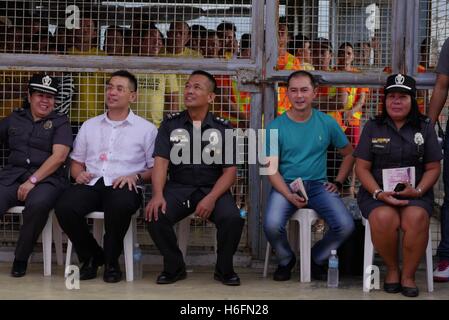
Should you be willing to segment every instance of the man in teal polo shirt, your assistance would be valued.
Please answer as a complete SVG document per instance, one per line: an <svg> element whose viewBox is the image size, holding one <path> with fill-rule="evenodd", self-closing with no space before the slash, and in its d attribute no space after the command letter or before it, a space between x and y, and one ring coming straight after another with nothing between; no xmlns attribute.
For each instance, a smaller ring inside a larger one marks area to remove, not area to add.
<svg viewBox="0 0 449 320"><path fill-rule="evenodd" d="M298 208L308 207L315 210L325 221L329 228L322 240L318 241L312 249L312 278L319 280L326 280L326 263L332 249L337 249L352 232L354 228L354 223L352 217L345 207L339 196L338 190L352 169L354 161L352 154L353 149L347 138L335 120L331 117L311 106L317 92L317 88L313 76L305 71L295 71L288 79L287 95L293 107L274 120L268 125L267 130L278 130L278 136L277 141L267 140L267 153L271 163L279 163L279 170L268 177L273 187L270 194L264 219L264 231L269 242L275 250L279 263L273 278L277 281L285 281L290 279L292 269L295 265L297 259L288 242L285 227L289 219ZM327 181L327 150L330 144L335 146L342 155L343 160L336 179L332 182ZM300 177L303 181L308 200L291 191L289 184Z"/></svg>

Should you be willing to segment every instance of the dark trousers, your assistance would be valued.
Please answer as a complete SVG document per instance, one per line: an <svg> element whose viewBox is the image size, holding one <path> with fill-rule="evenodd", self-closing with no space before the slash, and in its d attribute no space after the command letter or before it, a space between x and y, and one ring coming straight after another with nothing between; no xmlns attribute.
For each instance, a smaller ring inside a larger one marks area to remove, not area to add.
<svg viewBox="0 0 449 320"><path fill-rule="evenodd" d="M440 261L443 260L449 260L449 130L449 121L446 127L443 150L444 149L443 173L444 191L444 201L440 213L440 217L441 239L437 249L437 255Z"/></svg>
<svg viewBox="0 0 449 320"><path fill-rule="evenodd" d="M16 246L15 255L15 259L21 261L27 261L33 250L35 244L47 221L49 213L52 209L58 197L64 189L55 186L49 183L38 183L29 193L24 203L17 200L17 193L20 183L17 182L9 186L0 185L0 216L3 216L7 209L14 206L21 205L25 207L23 211L23 224L20 229L19 237Z"/></svg>
<svg viewBox="0 0 449 320"><path fill-rule="evenodd" d="M104 220L105 232L103 240L103 245L105 260L107 264L116 264L123 249L123 240L129 226L132 216L140 206L141 202L141 194L134 191L129 191L128 185L121 189L113 189L112 186L105 186L101 178L94 186L82 185L72 185L60 198L55 207L55 213L62 228L72 242L75 249L81 262L85 262L92 257L98 256L102 251L90 231L85 216L94 211L104 211Z"/></svg>
<svg viewBox="0 0 449 320"><path fill-rule="evenodd" d="M173 225L193 213L197 205L206 195L206 194L199 190L195 191L189 199L190 207L180 202L174 195L175 190L166 187L164 191L164 195L167 205L165 214L159 213L159 217L157 221L153 220L148 225L150 235L163 256L164 260L164 271L170 274L174 273L185 266L182 253L178 247L176 235L173 229ZM227 192L218 199L215 204L215 208L209 218L215 225L217 229L217 255L216 270L224 274L228 274L233 272L233 256L238 247L244 223L244 219L240 218L240 213L230 192Z"/></svg>

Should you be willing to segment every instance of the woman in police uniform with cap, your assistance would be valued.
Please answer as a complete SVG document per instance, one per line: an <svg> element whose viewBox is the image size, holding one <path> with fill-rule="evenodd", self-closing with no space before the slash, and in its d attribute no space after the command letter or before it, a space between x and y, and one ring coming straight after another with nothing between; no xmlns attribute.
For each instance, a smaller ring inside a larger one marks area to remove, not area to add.
<svg viewBox="0 0 449 320"><path fill-rule="evenodd" d="M383 259L387 267L387 273L384 284L384 291L391 293L402 292L406 297L417 297L419 292L415 282L415 273L426 248L428 240L429 220L431 216L434 196L432 189L440 174L440 162L442 154L434 129L429 120L419 112L416 97L415 79L406 75L397 74L389 76L384 91L383 109L380 115L365 125L359 144L354 153L356 160L356 173L362 185L358 195L358 202L363 216L369 220L373 244ZM397 177L401 172L408 173L411 177L410 181L395 181L391 177L389 185L395 185L387 189L387 184L383 186L383 178L387 178L386 173L383 169L393 169ZM403 267L401 272L398 260L398 229L402 230ZM416 172L414 182L412 175L413 170Z"/></svg>
<svg viewBox="0 0 449 320"><path fill-rule="evenodd" d="M45 226L49 212L53 207L58 197L68 184L67 174L64 168L64 164L72 145L72 131L67 116L54 112L55 98L58 92L58 83L56 79L47 75L37 74L30 79L28 87L28 103L26 108L17 109L9 116L0 122L0 143L7 145L10 151L7 163L0 171L0 216L4 215L8 208L18 205L24 205L23 220L15 252L15 258L11 273L15 277L20 277L26 274L27 262L36 241Z"/></svg>

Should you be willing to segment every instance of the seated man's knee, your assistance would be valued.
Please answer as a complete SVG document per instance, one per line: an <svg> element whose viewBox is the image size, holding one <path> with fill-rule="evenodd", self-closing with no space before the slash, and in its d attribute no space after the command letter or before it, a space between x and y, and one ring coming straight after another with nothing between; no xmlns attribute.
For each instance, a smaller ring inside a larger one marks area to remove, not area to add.
<svg viewBox="0 0 449 320"><path fill-rule="evenodd" d="M269 238L275 238L279 236L283 233L282 230L286 227L276 223L264 223L263 228L264 232L268 239Z"/></svg>
<svg viewBox="0 0 449 320"><path fill-rule="evenodd" d="M348 217L350 218L339 220L338 224L337 224L333 226L329 226L332 230L340 236L340 237L345 238L349 237L353 232L355 229L355 225L353 220L352 217Z"/></svg>
<svg viewBox="0 0 449 320"><path fill-rule="evenodd" d="M238 227L242 226L244 223L244 219L241 218L239 213L240 212L236 211L231 214L225 215L223 215L221 219L217 221L217 224L224 224L229 226Z"/></svg>

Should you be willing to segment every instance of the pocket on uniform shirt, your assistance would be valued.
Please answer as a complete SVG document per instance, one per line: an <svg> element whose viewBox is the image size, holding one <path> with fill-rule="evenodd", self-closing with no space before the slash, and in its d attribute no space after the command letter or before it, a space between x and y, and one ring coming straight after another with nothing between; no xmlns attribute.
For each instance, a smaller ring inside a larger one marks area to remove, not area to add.
<svg viewBox="0 0 449 320"><path fill-rule="evenodd" d="M24 131L19 127L10 127L8 130L8 135L10 136L14 136L18 135L22 132Z"/></svg>
<svg viewBox="0 0 449 320"><path fill-rule="evenodd" d="M40 136L33 136L35 137L30 137L29 141L29 145L32 147L42 151L51 152L52 150L52 140L50 136L46 137Z"/></svg>
<svg viewBox="0 0 449 320"><path fill-rule="evenodd" d="M371 146L371 152L377 155L382 155L389 154L391 151L391 147L390 143L372 143Z"/></svg>
<svg viewBox="0 0 449 320"><path fill-rule="evenodd" d="M10 127L8 130L8 141L9 145L17 145L24 142L23 141L26 139L23 135L22 137L24 131L23 128L17 127Z"/></svg>

